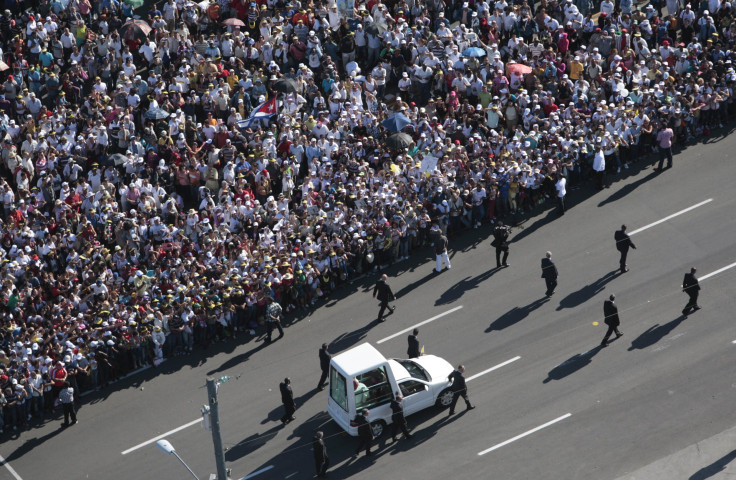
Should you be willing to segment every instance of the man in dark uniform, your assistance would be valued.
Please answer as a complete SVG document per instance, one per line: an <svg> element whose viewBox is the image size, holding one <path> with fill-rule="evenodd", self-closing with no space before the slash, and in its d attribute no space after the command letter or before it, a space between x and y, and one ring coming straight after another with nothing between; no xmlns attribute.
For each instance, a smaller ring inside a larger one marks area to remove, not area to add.
<svg viewBox="0 0 736 480"><path fill-rule="evenodd" d="M284 425L291 421L295 420L294 415L296 409L291 382L290 378L286 377L280 385L280 389L282 400L284 406L285 412L284 416L282 416L281 421Z"/></svg>
<svg viewBox="0 0 736 480"><path fill-rule="evenodd" d="M402 402L403 398L400 393L396 393L395 398L391 401L390 406L392 413L392 421L393 425L392 436L394 442L397 442L397 435L399 428L403 432L405 440L411 439L412 437L407 428L407 423L404 414Z"/></svg>
<svg viewBox="0 0 736 480"><path fill-rule="evenodd" d="M612 294L604 303L604 323L608 325L608 329L601 343L602 348L608 346L608 340L613 333L615 332L617 338L621 337L624 334L617 329L620 324L617 307L615 303L615 295Z"/></svg>
<svg viewBox="0 0 736 480"><path fill-rule="evenodd" d="M499 220L494 230L494 239L491 245L495 247L497 268L508 267L507 259L509 254L508 239L510 231L510 227L504 225L502 221ZM502 261L501 259L501 253L504 253Z"/></svg>
<svg viewBox="0 0 736 480"><path fill-rule="evenodd" d="M355 456L359 455L360 451L365 447L366 456L371 456L372 454L370 450L373 439L373 432L370 424L368 420L369 412L366 408L360 414L356 415L355 420L358 429L359 443L355 452Z"/></svg>
<svg viewBox="0 0 736 480"><path fill-rule="evenodd" d="M616 231L614 236L616 243L616 247L620 254L620 272L625 273L629 271L626 264L626 261L629 248L633 248L636 249L636 247L630 239L629 235L626 233L627 225L622 225L620 230Z"/></svg>
<svg viewBox="0 0 736 480"><path fill-rule="evenodd" d="M551 259L551 252L547 251L545 257L541 261L542 274L541 277L545 279L547 290L545 294L548 297L555 293L555 289L557 285L558 272L554 263Z"/></svg>
<svg viewBox="0 0 736 480"><path fill-rule="evenodd" d="M322 371L320 379L318 383L318 389L322 391L325 387L325 382L328 377L329 370L331 358L331 356L328 352L328 344L324 343L319 351L319 356L321 371Z"/></svg>
<svg viewBox="0 0 736 480"><path fill-rule="evenodd" d="M376 284L373 291L373 297L378 299L381 302L378 317L378 322L385 322L383 315L387 307L393 314L396 306L392 307L388 305L390 301L395 300L395 296L387 282L387 275L383 274L380 280Z"/></svg>
<svg viewBox="0 0 736 480"><path fill-rule="evenodd" d="M327 469L329 466L329 458L327 454L326 446L323 439L323 431L317 431L313 439L312 445L314 454L317 477L326 477Z"/></svg>
<svg viewBox="0 0 736 480"><path fill-rule="evenodd" d="M448 379L452 384L450 388L453 392L453 399L450 406L449 415L453 415L455 407L459 397L462 397L465 401L467 410L471 410L475 408L469 401L465 379L463 375L465 371L464 365L459 365L448 377Z"/></svg>
<svg viewBox="0 0 736 480"><path fill-rule="evenodd" d="M697 269L693 267L690 272L685 274L682 287L684 292L689 296L689 300L682 312L684 315L688 315L691 310L696 311L702 308L697 304L700 288L698 280L695 275Z"/></svg>
<svg viewBox="0 0 736 480"><path fill-rule="evenodd" d="M418 332L419 334L418 328L415 328L412 333L412 334L408 336L408 349L407 353L409 358L418 358L421 354L418 338Z"/></svg>

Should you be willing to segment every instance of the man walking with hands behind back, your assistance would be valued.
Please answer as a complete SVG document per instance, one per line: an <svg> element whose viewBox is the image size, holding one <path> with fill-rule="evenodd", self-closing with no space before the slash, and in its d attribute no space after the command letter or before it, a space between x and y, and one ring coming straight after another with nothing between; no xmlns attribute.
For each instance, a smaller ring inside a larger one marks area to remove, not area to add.
<svg viewBox="0 0 736 480"><path fill-rule="evenodd" d="M360 414L356 415L355 420L358 430L359 443L355 452L355 456L359 455L360 451L365 447L366 456L371 456L371 443L374 438L372 429L368 419L369 412L366 408Z"/></svg>
<svg viewBox="0 0 736 480"><path fill-rule="evenodd" d="M453 415L455 407L459 397L462 397L465 401L467 410L471 410L475 408L470 402L467 393L466 381L463 375L465 371L465 367L461 364L448 376L448 380L452 383L450 388L453 392L453 399L450 406L449 415Z"/></svg>
<svg viewBox="0 0 736 480"><path fill-rule="evenodd" d="M281 420L282 424L286 425L289 422L294 420L294 414L296 409L291 382L290 378L286 377L280 385L280 389L282 400L283 406L284 404L285 413Z"/></svg>
<svg viewBox="0 0 736 480"><path fill-rule="evenodd" d="M321 371L322 371L320 379L318 383L318 389L322 391L325 387L325 383L328 377L329 370L331 358L331 356L328 351L328 344L324 343L319 351L319 356Z"/></svg>
<svg viewBox="0 0 736 480"><path fill-rule="evenodd" d="M407 354L409 358L418 358L421 354L421 352L418 337L419 332L418 328L414 328L412 334L408 336L408 347Z"/></svg>
<svg viewBox="0 0 736 480"><path fill-rule="evenodd" d="M545 280L547 288L545 295L548 297L555 293L555 289L557 285L558 272L554 263L551 259L551 252L547 250L545 258L541 260L542 276Z"/></svg>
<svg viewBox="0 0 736 480"><path fill-rule="evenodd" d="M395 300L395 296L387 282L387 275L383 274L380 280L375 285L373 293L373 297L378 299L381 303L377 321L384 322L383 315L387 307L392 313L395 311L395 307L389 307L389 301Z"/></svg>
<svg viewBox="0 0 736 480"><path fill-rule="evenodd" d="M615 332L617 338L621 337L624 334L617 329L620 324L617 307L615 304L615 295L612 294L604 303L604 323L608 325L608 329L601 343L601 347L607 347L610 336Z"/></svg>
<svg viewBox="0 0 736 480"><path fill-rule="evenodd" d="M627 256L629 248L633 248L636 249L636 247L630 239L629 235L626 233L627 225L622 225L620 230L616 231L614 236L616 243L616 247L620 254L620 272L625 273L629 271L626 264Z"/></svg>
<svg viewBox="0 0 736 480"><path fill-rule="evenodd" d="M682 287L684 292L689 296L689 300L682 312L684 315L688 315L691 310L697 311L701 308L697 303L700 289L699 282L695 275L697 270L693 267L690 272L685 274Z"/></svg>
<svg viewBox="0 0 736 480"><path fill-rule="evenodd" d="M323 438L324 435L322 431L317 431L312 443L315 461L316 471L317 477L326 477L327 469L329 466L329 458L327 454L327 450Z"/></svg>

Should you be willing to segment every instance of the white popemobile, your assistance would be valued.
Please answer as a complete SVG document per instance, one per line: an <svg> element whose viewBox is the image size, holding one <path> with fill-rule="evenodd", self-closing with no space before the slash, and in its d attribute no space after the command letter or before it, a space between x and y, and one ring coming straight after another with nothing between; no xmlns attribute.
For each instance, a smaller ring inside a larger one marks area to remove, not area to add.
<svg viewBox="0 0 736 480"><path fill-rule="evenodd" d="M449 388L448 376L453 370L452 364L441 358L433 355L426 355L412 359L387 359L370 344L365 343L334 356L331 360L329 378L328 413L350 435L357 436L357 428L353 420L357 412L367 408L370 413L369 417L375 438L380 437L387 425L391 424L392 413L389 404L395 393L400 392L404 398L403 402L405 416L435 405L440 408L448 408L451 402L453 394Z"/></svg>

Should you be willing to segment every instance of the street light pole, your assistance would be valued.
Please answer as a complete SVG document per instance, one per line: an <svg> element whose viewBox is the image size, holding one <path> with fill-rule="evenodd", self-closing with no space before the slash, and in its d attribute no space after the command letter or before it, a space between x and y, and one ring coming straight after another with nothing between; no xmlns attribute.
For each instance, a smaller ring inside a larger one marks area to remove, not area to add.
<svg viewBox="0 0 736 480"><path fill-rule="evenodd" d="M210 411L211 428L215 453L217 472L217 480L229 480L227 472L221 437L219 417L217 391L217 380L208 377L207 382L208 399Z"/></svg>
<svg viewBox="0 0 736 480"><path fill-rule="evenodd" d="M200 480L199 479L192 469L188 466L178 454L175 450L173 446L166 440L160 440L156 442L157 447L165 453L172 454L180 461L196 480Z"/></svg>

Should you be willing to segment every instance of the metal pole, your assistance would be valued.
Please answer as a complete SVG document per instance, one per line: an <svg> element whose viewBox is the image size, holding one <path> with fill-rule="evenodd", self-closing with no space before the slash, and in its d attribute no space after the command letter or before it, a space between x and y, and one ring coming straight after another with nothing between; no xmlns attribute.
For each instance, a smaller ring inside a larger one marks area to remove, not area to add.
<svg viewBox="0 0 736 480"><path fill-rule="evenodd" d="M219 418L217 392L217 383L215 379L208 378L207 383L208 399L210 410L211 428L215 453L215 457L217 470L217 480L228 480L227 472L221 437Z"/></svg>
<svg viewBox="0 0 736 480"><path fill-rule="evenodd" d="M175 455L178 460L183 464L196 480L200 480L199 479L195 473L192 470L183 460L175 451L170 452Z"/></svg>

